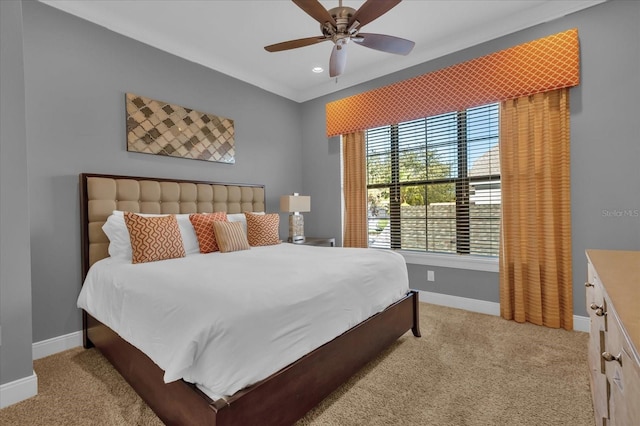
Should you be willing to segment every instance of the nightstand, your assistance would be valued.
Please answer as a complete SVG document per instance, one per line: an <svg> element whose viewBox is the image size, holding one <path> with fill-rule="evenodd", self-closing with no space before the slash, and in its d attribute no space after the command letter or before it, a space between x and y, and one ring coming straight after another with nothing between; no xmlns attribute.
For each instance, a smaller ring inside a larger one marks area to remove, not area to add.
<svg viewBox="0 0 640 426"><path fill-rule="evenodd" d="M310 237L306 237L304 242L300 243L295 243L298 244L303 245L322 246L326 246L335 247L335 238L322 238Z"/></svg>

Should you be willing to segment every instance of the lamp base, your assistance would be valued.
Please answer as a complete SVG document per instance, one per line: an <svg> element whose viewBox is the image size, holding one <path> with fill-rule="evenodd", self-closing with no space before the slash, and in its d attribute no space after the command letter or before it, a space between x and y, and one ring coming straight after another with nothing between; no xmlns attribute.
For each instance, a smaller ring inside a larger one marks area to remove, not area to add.
<svg viewBox="0 0 640 426"><path fill-rule="evenodd" d="M304 222L303 215L297 212L289 216L289 235L288 242L295 243L305 243L304 230Z"/></svg>

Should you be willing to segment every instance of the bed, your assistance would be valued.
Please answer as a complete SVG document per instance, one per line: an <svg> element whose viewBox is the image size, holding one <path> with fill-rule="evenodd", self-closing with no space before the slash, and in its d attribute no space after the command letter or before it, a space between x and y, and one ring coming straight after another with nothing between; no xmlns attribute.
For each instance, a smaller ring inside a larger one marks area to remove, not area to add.
<svg viewBox="0 0 640 426"><path fill-rule="evenodd" d="M291 362L264 378L228 395L217 396L188 381L179 379L165 383L165 372L149 356L91 315L83 310L83 339L85 348L95 347L104 355L165 424L196 425L244 425L248 424L279 425L292 424L343 383L364 365L410 329L416 337L420 335L418 320L418 298L416 292L409 291L381 311L365 319L334 338ZM80 181L82 255L82 276L84 281L92 265L104 259L103 264L109 260L109 241L101 228L114 209L153 214L172 214L223 211L230 214L265 211L265 190L263 185L233 184L141 177L89 174L81 174ZM321 253L331 254L331 248L313 247ZM283 244L280 250L293 250L293 245ZM260 254L260 250L249 250L253 256Z"/></svg>

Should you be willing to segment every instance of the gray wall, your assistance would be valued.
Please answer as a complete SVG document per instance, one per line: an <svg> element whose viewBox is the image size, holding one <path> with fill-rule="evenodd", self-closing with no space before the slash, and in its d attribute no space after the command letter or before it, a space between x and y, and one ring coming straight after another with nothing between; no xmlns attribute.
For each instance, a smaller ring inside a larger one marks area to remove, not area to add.
<svg viewBox="0 0 640 426"><path fill-rule="evenodd" d="M22 9L20 1L0 1L0 222L0 323L1 331L0 354L0 385L32 375L32 320L28 197L27 186L27 149L26 138L24 69L22 43Z"/></svg>
<svg viewBox="0 0 640 426"><path fill-rule="evenodd" d="M425 291L465 298L495 302L499 302L499 287L496 283L497 278L497 274L493 272L479 271L432 266L408 264L408 275L412 288ZM427 275L428 271L433 271L435 280L431 282L427 280Z"/></svg>
<svg viewBox="0 0 640 426"><path fill-rule="evenodd" d="M304 103L303 108L303 188L313 199L313 220L306 223L306 234L334 236L341 240L340 183L340 156L338 139L325 137L325 103L433 71L516 45L572 28L578 28L581 45L581 84L571 90L571 195L573 246L574 314L586 316L583 283L586 276L585 248L640 250L640 216L608 216L606 212L640 210L640 123L637 102L640 97L640 1L610 1L547 23L424 63L409 69ZM427 267L415 265L411 267L411 285L415 288L494 302L498 302L498 273L477 273L478 279L471 284L468 271L451 269L437 274L435 283L427 283L425 279Z"/></svg>
<svg viewBox="0 0 640 426"><path fill-rule="evenodd" d="M280 195L301 190L301 130L298 104L211 70L127 38L38 2L24 2L24 44L28 154L33 310L33 342L81 330L81 316L75 305L81 282L79 257L80 249L78 194L78 173L89 172L266 184L267 211L278 211ZM124 92L129 92L235 119L236 163L232 165L126 152ZM281 235L287 234L286 215L281 215Z"/></svg>

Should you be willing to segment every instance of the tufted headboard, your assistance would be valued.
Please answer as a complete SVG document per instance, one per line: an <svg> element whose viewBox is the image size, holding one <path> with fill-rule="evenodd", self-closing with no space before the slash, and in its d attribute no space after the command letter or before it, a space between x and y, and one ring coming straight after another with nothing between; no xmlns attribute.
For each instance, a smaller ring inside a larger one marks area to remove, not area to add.
<svg viewBox="0 0 640 426"><path fill-rule="evenodd" d="M251 184L233 184L158 178L93 174L83 173L80 177L80 186L82 275L83 281L92 263L109 256L108 251L109 240L102 230L103 225L113 210L121 210L134 212L159 214L204 213L223 211L230 213L241 213L247 211L265 211L265 185Z"/></svg>

